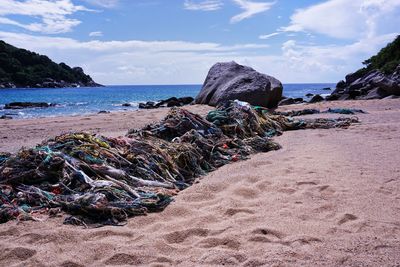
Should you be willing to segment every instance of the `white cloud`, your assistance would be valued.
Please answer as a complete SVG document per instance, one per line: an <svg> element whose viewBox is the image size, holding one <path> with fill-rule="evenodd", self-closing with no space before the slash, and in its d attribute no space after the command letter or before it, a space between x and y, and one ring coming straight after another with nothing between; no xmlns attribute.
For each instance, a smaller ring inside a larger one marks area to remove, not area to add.
<svg viewBox="0 0 400 267"><path fill-rule="evenodd" d="M79 5L75 5L69 0L27 0L23 1L11 0L0 0L0 24L7 24L17 26L33 32L37 32L51 34L70 32L73 28L81 23L79 20L66 17L80 11L90 11L86 8ZM38 18L40 22L37 22L26 24L7 18L8 15L15 15L28 16L32 18Z"/></svg>
<svg viewBox="0 0 400 267"><path fill-rule="evenodd" d="M42 36L4 32L0 32L0 39L19 47L25 48L48 56L57 62L65 62L72 66L80 66L98 82L105 84L177 84L202 83L210 67L217 62L234 60L239 63L249 65L260 71L274 76L284 82L335 82L343 79L344 75L357 69L361 66L361 62L377 52L377 51L395 38L394 34L360 40L347 45L335 45L329 46L305 44L293 40L283 43L281 53L271 54L267 45L251 44L243 44L227 46L215 43L199 43L179 41L140 41L136 40L124 41L102 41L96 40L84 42L69 38Z"/></svg>
<svg viewBox="0 0 400 267"><path fill-rule="evenodd" d="M280 34L279 32L275 32L273 33L264 35L260 35L259 38L260 39L264 40L269 39L274 36L276 36Z"/></svg>
<svg viewBox="0 0 400 267"><path fill-rule="evenodd" d="M89 35L89 37L102 37L103 35L104 34L100 31L93 31L95 32L90 32Z"/></svg>
<svg viewBox="0 0 400 267"><path fill-rule="evenodd" d="M120 0L82 0L90 4L106 8L112 8L118 5L119 1Z"/></svg>
<svg viewBox="0 0 400 267"><path fill-rule="evenodd" d="M265 51L269 45L261 44L242 44L226 46L216 43L199 43L180 41L141 41L137 40L123 41L102 41L96 40L84 42L69 38L42 36L4 32L0 32L0 38L13 45L34 51L48 56L56 62L65 62L72 66L80 66L98 82L106 84L177 84L198 83L202 82L210 66L218 61L229 61L240 57L245 54L254 54L258 51Z"/></svg>
<svg viewBox="0 0 400 267"><path fill-rule="evenodd" d="M236 23L254 16L255 15L266 11L270 9L275 3L276 2L255 2L247 0L233 0L240 8L244 10L243 12L231 18L230 22L232 23Z"/></svg>
<svg viewBox="0 0 400 267"><path fill-rule="evenodd" d="M216 43L199 43L180 41L143 41L139 40L117 41L102 41L96 40L84 42L70 38L60 37L34 36L34 35L4 32L0 32L0 38L7 40L24 47L28 45L32 49L39 49L43 48L50 49L59 49L63 50L74 49L85 49L89 51L94 51L106 53L110 52L115 53L143 51L143 52L158 53L170 52L174 53L197 52L207 53L216 52L228 52L253 49L264 49L270 46L263 44L242 44L226 46Z"/></svg>
<svg viewBox="0 0 400 267"><path fill-rule="evenodd" d="M338 81L344 78L344 75L355 71L361 67L361 62L375 54L388 43L395 39L396 34L389 34L380 36L362 39L353 43L345 45L319 45L301 44L294 40L289 40L282 45L282 55L287 65L287 73L297 73L295 76L302 75L303 79L311 80L317 75L324 77L335 77L336 79L330 81Z"/></svg>
<svg viewBox="0 0 400 267"><path fill-rule="evenodd" d="M219 9L222 8L223 4L224 3L220 0L211 0L199 1L185 0L184 4L184 8L188 10L203 11L214 11Z"/></svg>
<svg viewBox="0 0 400 267"><path fill-rule="evenodd" d="M309 31L326 35L331 37L358 40L358 39L376 36L400 31L397 25L400 25L400 0L330 0L320 4L314 5L304 9L297 10L291 18L291 23L288 27L283 27L282 30L295 32L304 31Z"/></svg>

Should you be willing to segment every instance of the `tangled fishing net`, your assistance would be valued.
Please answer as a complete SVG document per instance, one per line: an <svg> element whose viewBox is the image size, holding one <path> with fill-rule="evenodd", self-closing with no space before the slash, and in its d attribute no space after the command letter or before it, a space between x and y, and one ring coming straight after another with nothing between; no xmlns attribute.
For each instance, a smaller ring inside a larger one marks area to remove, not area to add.
<svg viewBox="0 0 400 267"><path fill-rule="evenodd" d="M20 150L16 155L0 154L0 224L13 219L22 220L40 220L44 216L57 214L61 210L69 214L64 223L79 225L120 225L129 217L162 210L172 201L174 195L193 184L196 178L228 163L247 159L251 154L279 149L280 145L270 139L274 136L280 134L284 131L311 128L328 128L337 127L346 128L359 120L355 118L297 120L281 115L273 115L259 109L255 109L246 103L237 101L227 103L210 112L205 118L180 108L173 108L161 122L149 125L139 130L130 130L126 137L110 138L84 133L68 133L46 141L34 148Z"/></svg>

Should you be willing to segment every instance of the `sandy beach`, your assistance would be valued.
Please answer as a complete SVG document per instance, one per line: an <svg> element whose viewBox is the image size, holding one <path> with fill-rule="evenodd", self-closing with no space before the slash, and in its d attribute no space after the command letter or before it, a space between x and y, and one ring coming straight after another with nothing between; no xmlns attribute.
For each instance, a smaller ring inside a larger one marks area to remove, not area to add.
<svg viewBox="0 0 400 267"><path fill-rule="evenodd" d="M181 192L169 206L162 212L129 219L127 225L120 227L105 227L93 229L62 225L63 218L50 218L40 222L20 222L12 221L0 225L0 266L126 266L131 265L154 266L341 266L399 266L400 260L400 99L393 100L341 101L324 102L315 104L285 106L279 110L295 110L307 108L326 109L330 107L363 109L369 113L357 115L362 122L347 129L305 130L287 132L274 139L284 147L277 151L254 155L248 160L227 165L201 178L200 182ZM131 128L139 128L149 123L160 120L169 110L160 109L84 116L0 121L0 151L16 152L21 146L34 146L44 139L69 131L87 131L110 136L124 135ZM212 108L207 106L188 106L190 111L204 115ZM343 115L320 114L307 117L338 117Z"/></svg>

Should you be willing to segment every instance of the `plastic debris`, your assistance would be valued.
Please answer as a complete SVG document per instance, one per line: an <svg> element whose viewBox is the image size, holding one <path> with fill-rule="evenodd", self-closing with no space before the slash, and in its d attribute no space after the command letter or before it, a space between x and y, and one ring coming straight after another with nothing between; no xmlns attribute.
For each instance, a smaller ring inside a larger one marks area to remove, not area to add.
<svg viewBox="0 0 400 267"><path fill-rule="evenodd" d="M357 113L361 113L365 114L366 112L360 109L353 109L341 108L337 108L333 109L329 108L326 112L325 110L324 113L336 113L340 114L353 115Z"/></svg>
<svg viewBox="0 0 400 267"><path fill-rule="evenodd" d="M288 116L292 117L299 116L316 114L325 113L332 113L348 115L353 115L357 113L361 113L365 114L366 112L360 109L337 108L333 109L329 108L330 109L321 112L320 110L316 109L310 109L296 110L284 112L275 112L272 114L279 115Z"/></svg>
<svg viewBox="0 0 400 267"><path fill-rule="evenodd" d="M345 128L354 123L359 122L357 118L297 120L281 115L272 115L261 109L254 109L245 102L229 102L208 113L206 119L181 108L172 108L168 114L161 122L149 125L139 130L130 130L126 137L110 138L84 133L74 133L64 134L46 141L34 148L20 150L16 155L0 154L0 224L13 219L22 220L39 220L43 214L51 215L61 210L69 214L64 223L86 227L108 225L121 225L130 217L163 210L173 199L176 194L194 183L196 178L226 164L247 159L250 154L280 149L280 145L270 139L284 131L311 128Z"/></svg>

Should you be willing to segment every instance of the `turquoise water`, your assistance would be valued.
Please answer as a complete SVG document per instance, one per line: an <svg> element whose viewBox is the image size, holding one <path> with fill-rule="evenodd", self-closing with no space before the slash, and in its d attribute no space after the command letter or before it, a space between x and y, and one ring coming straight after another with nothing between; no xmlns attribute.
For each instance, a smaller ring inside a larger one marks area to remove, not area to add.
<svg viewBox="0 0 400 267"><path fill-rule="evenodd" d="M201 89L201 85L151 85L141 86L136 85L132 86L110 86L98 88L64 88L58 89L41 88L35 89L31 88L21 89L0 89L0 115L10 115L14 118L25 118L44 117L68 115L93 114L102 110L113 111L133 110L138 108L138 103L148 101L155 101L175 96L177 97L190 96L195 97ZM335 86L332 84L284 84L284 95L288 97L304 97L306 93L319 94L328 94L331 92L322 90L322 88ZM56 103L57 107L45 108L38 108L18 110L6 110L2 109L4 104L17 101L22 102L39 102ZM123 103L130 103L132 107L122 107Z"/></svg>

